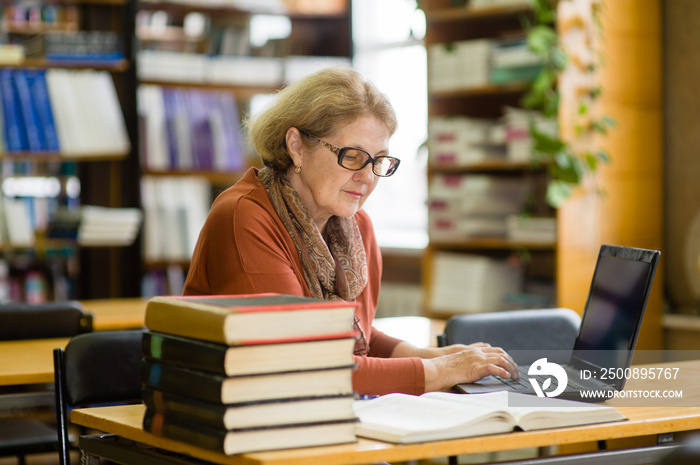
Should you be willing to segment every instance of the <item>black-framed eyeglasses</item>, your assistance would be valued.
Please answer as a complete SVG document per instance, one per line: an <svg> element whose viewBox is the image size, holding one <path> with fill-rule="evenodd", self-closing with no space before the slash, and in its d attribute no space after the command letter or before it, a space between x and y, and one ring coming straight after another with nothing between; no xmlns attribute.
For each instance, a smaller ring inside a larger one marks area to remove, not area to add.
<svg viewBox="0 0 700 465"><path fill-rule="evenodd" d="M338 158L338 164L344 168L349 170L356 171L362 170L367 164L371 163L373 173L378 176L385 177L392 176L396 171L400 163L400 159L389 156L381 156L374 158L367 152L360 149L349 147L343 147L341 148L326 142L304 131L300 130L302 134L316 141L336 154Z"/></svg>

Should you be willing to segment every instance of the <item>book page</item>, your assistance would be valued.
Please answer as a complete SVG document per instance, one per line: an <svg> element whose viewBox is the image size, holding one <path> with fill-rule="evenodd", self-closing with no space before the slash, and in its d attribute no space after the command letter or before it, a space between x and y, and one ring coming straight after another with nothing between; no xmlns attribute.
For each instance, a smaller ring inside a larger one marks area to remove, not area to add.
<svg viewBox="0 0 700 465"><path fill-rule="evenodd" d="M514 425L511 417L503 411L474 403L467 405L421 396L415 396L404 394L390 394L372 400L356 401L353 408L360 421L357 427L357 435L394 442L416 442L472 436L512 431Z"/></svg>
<svg viewBox="0 0 700 465"><path fill-rule="evenodd" d="M532 395L503 391L490 393L478 394L462 394L438 392L427 393L422 396L459 404L468 405L478 404L486 408L501 409L510 413L519 427L525 430L541 429L622 420L626 418L614 408L606 405L553 398L540 398Z"/></svg>

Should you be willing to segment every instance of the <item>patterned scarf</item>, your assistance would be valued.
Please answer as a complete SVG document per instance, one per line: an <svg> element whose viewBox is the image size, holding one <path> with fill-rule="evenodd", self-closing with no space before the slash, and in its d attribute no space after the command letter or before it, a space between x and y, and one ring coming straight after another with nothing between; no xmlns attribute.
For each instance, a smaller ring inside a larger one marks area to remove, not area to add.
<svg viewBox="0 0 700 465"><path fill-rule="evenodd" d="M313 297L322 299L354 301L365 288L367 281L367 272L366 255L360 232L354 217L344 218L333 216L328 220L327 229L328 245L324 240L321 233L298 194L285 177L266 167L258 171L258 178L264 186L275 210L285 226L297 249L302 265L305 281ZM366 355L369 348L358 319L355 315L354 327L361 335L355 346L355 355Z"/></svg>

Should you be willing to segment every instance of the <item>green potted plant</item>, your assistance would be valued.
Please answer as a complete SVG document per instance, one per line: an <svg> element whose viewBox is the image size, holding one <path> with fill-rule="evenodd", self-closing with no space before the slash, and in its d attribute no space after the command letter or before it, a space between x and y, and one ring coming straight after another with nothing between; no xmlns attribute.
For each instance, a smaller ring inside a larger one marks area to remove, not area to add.
<svg viewBox="0 0 700 465"><path fill-rule="evenodd" d="M544 117L556 120L559 110L559 97L558 84L559 78L570 62L561 45L559 36L555 27L557 12L556 0L532 0L534 13L532 21L526 25L528 46L542 59L542 69L531 83L521 102L524 108L536 111ZM561 206L572 193L574 187L581 184L586 176L595 172L600 163L609 163L610 159L606 151L598 147L582 149L554 134L544 131L533 119L530 125L530 134L533 140L532 162L545 165L549 175L546 197L548 204L555 208ZM576 137L585 137L591 130L605 135L609 128L614 125L614 120L608 116L595 117L590 109L600 95L601 89L597 87L580 96L577 102L577 112L575 126ZM594 62L587 65L587 71L592 72L600 65L600 57ZM595 7L592 13L595 20L600 11ZM595 21L599 28L601 23Z"/></svg>

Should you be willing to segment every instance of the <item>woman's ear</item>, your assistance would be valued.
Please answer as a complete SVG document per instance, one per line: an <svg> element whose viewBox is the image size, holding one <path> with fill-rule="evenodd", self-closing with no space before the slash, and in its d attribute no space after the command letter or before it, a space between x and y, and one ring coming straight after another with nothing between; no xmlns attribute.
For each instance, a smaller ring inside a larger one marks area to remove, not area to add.
<svg viewBox="0 0 700 465"><path fill-rule="evenodd" d="M286 146L292 160L294 166L301 166L302 162L302 146L301 135L298 129L294 127L288 129L285 139L286 141Z"/></svg>

